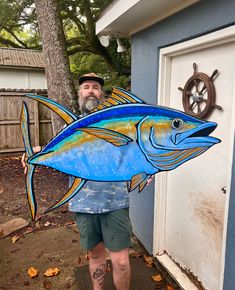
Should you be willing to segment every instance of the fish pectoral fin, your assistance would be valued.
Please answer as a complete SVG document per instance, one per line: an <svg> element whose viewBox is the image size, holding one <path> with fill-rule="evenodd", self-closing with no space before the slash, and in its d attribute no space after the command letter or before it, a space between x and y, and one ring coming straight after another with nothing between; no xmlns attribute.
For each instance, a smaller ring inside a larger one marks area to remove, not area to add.
<svg viewBox="0 0 235 290"><path fill-rule="evenodd" d="M133 176L130 182L129 192L130 190L130 192L137 188L139 185L139 192L141 192L145 186L149 177L149 175L144 172L138 174Z"/></svg>
<svg viewBox="0 0 235 290"><path fill-rule="evenodd" d="M109 97L103 102L91 111L93 112L105 109L109 107L118 106L116 105L135 103L141 103L143 104L144 102L136 96L129 91L127 91L121 88L113 88L112 95Z"/></svg>
<svg viewBox="0 0 235 290"><path fill-rule="evenodd" d="M56 102L51 99L39 95L27 94L26 95L26 96L45 105L46 106L58 115L68 124L70 124L75 121L78 120L78 116L71 111L69 110L65 107Z"/></svg>
<svg viewBox="0 0 235 290"><path fill-rule="evenodd" d="M116 146L123 146L128 144L128 143L133 141L131 138L125 135L115 131L107 129L95 127L89 127L85 128L82 128L76 129L82 131L95 136L108 142Z"/></svg>
<svg viewBox="0 0 235 290"><path fill-rule="evenodd" d="M55 204L46 210L45 213L47 213L55 209L56 209L64 204L77 194L81 189L84 185L86 181L86 180L79 178L75 178L73 183L71 187L67 193Z"/></svg>

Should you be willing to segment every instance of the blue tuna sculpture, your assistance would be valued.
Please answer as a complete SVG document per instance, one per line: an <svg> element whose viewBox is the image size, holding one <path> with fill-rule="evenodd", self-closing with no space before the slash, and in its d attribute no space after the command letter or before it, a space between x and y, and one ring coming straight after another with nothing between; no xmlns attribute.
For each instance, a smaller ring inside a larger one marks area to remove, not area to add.
<svg viewBox="0 0 235 290"><path fill-rule="evenodd" d="M21 127L24 143L28 157L28 170L26 178L26 189L32 220L36 215L36 201L33 189L33 174L36 165L43 165L75 177L73 184L65 196L47 210L46 212L57 208L65 203L80 191L87 180L96 181L126 181L128 185L128 190L132 191L137 188L141 192L147 183L149 177L159 172L172 170L187 161L198 156L215 144L221 141L208 135L218 126L213 122L203 121L188 115L180 111L160 106L148 105L131 93L119 88L114 88L111 96L107 99L88 115L80 118L76 115L61 105L47 98L36 95L27 94L28 97L45 105L61 116L68 125L45 146L41 152L34 154L30 143L29 130L29 118L26 103L23 103L21 115Z"/></svg>

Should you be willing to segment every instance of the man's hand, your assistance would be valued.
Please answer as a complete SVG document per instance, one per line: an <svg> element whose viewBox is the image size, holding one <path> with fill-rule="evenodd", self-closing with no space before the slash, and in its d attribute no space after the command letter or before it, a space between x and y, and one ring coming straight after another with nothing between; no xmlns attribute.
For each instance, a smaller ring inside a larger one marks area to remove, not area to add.
<svg viewBox="0 0 235 290"><path fill-rule="evenodd" d="M154 178L154 175L151 175L147 181L147 186L151 183Z"/></svg>
<svg viewBox="0 0 235 290"><path fill-rule="evenodd" d="M22 164L24 169L24 173L26 176L28 168L27 166L27 162L26 164L27 158L26 154L25 152L22 156L21 161ZM41 151L41 146L35 146L32 148L34 153L36 153Z"/></svg>

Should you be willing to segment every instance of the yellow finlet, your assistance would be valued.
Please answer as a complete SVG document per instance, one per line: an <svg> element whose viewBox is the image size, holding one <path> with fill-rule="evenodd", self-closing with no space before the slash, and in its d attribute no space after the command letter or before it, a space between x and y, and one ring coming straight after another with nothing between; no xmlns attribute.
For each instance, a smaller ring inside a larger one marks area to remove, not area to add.
<svg viewBox="0 0 235 290"><path fill-rule="evenodd" d="M115 88L113 88L112 95L106 99L104 99L106 100L91 111L94 112L105 109L109 107L111 107L124 104L137 103L144 103L144 102L130 92L123 89Z"/></svg>

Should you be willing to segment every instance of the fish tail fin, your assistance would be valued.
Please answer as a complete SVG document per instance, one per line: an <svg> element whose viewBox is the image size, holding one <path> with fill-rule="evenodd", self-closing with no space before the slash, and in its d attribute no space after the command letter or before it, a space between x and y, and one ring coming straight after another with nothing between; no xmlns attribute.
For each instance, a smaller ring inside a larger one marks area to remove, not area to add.
<svg viewBox="0 0 235 290"><path fill-rule="evenodd" d="M26 152L29 158L33 155L33 150L31 145L29 127L29 116L27 106L25 102L23 102L22 107L20 119L20 123L21 131ZM35 168L36 167L32 164L27 164L28 170L27 169L26 180L26 192L32 220L34 220L36 215L37 208L35 194L34 196L33 180L33 176Z"/></svg>
<svg viewBox="0 0 235 290"><path fill-rule="evenodd" d="M79 178L75 178L73 183L71 187L67 193L55 204L46 210L45 213L47 213L55 209L56 209L64 204L77 194L81 189L84 185L86 181L86 180Z"/></svg>

